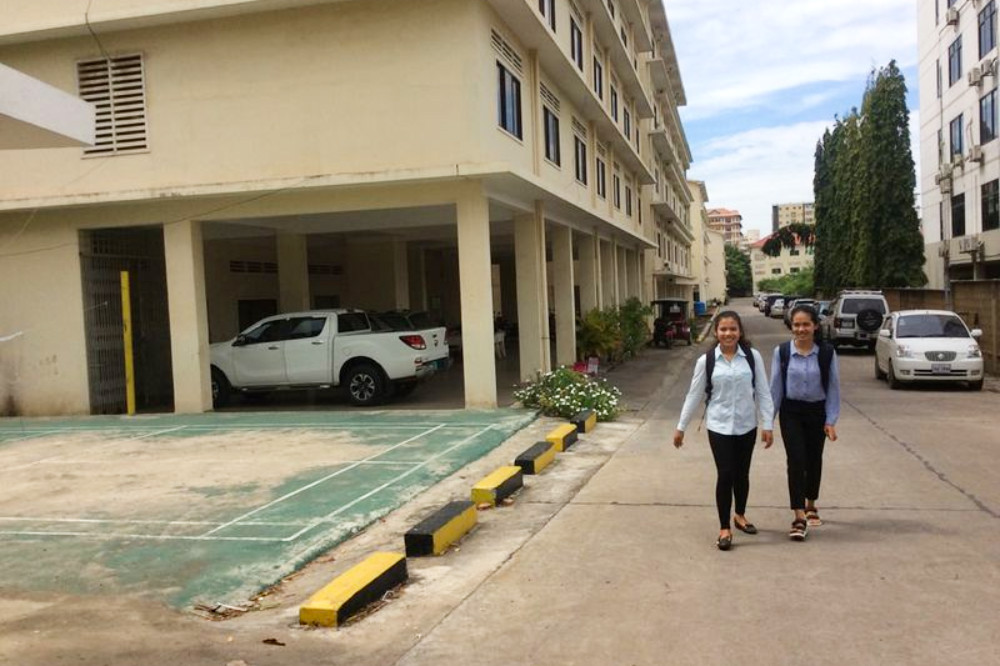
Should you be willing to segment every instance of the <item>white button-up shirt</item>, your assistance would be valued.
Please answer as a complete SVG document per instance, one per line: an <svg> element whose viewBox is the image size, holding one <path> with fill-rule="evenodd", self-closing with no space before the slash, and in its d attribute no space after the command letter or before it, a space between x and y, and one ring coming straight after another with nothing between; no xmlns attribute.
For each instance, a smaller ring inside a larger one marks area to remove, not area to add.
<svg viewBox="0 0 1000 666"><path fill-rule="evenodd" d="M756 349L751 349L755 360L755 382L745 353L740 346L731 361L726 359L718 345L714 349L715 361L712 378L713 391L706 413L706 425L708 430L725 435L742 435L761 425L763 430L773 430L774 407L767 379L766 367L760 354ZM706 359L703 353L697 360L689 390L684 403L677 428L682 431L686 429L699 406L704 401L706 382Z"/></svg>

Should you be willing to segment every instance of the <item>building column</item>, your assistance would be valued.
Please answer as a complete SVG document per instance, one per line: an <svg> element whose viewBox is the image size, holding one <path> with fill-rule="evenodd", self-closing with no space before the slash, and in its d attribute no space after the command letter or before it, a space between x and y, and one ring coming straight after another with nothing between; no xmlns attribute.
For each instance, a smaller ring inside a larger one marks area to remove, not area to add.
<svg viewBox="0 0 1000 666"><path fill-rule="evenodd" d="M310 309L310 298L308 266L307 239L306 235L278 232L276 239L279 291L279 312L286 312L304 311Z"/></svg>
<svg viewBox="0 0 1000 666"><path fill-rule="evenodd" d="M426 249L420 247L410 248L407 263L407 270L409 277L409 307L416 310L427 310L429 306L427 294L426 255Z"/></svg>
<svg viewBox="0 0 1000 666"><path fill-rule="evenodd" d="M549 354L548 316L544 218L542 203L536 201L534 214L516 215L514 219L515 255L517 278L517 300L520 364L521 381L534 380L536 373L547 373L551 367L547 362Z"/></svg>
<svg viewBox="0 0 1000 666"><path fill-rule="evenodd" d="M557 224L552 231L554 304L556 331L556 365L572 366L576 359L576 318L574 298L573 251L572 229Z"/></svg>
<svg viewBox="0 0 1000 666"><path fill-rule="evenodd" d="M611 241L599 241L599 250L600 266L599 266L601 290L601 305L602 309L615 305L615 280L614 261Z"/></svg>
<svg viewBox="0 0 1000 666"><path fill-rule="evenodd" d="M501 305L501 316L508 323L517 321L517 281L514 255L501 257L498 261L500 273Z"/></svg>
<svg viewBox="0 0 1000 666"><path fill-rule="evenodd" d="M393 300L395 309L406 310L410 309L409 278L409 256L406 241L401 239L393 239L392 244L394 279L394 291Z"/></svg>
<svg viewBox="0 0 1000 666"><path fill-rule="evenodd" d="M488 203L480 183L476 182L462 187L456 202L463 362L465 404L466 408L493 408L497 407L496 369L494 357L494 344L489 212Z"/></svg>
<svg viewBox="0 0 1000 666"><path fill-rule="evenodd" d="M581 315L599 308L599 288L600 290L598 267L599 241L596 235L587 236L579 245L577 265L577 277L580 288L580 301Z"/></svg>
<svg viewBox="0 0 1000 666"><path fill-rule="evenodd" d="M614 304L619 308L624 301L625 280L624 279L624 262L621 254L621 249L618 245L617 240L613 239L612 244L613 289L614 297Z"/></svg>
<svg viewBox="0 0 1000 666"><path fill-rule="evenodd" d="M211 411L212 405L203 237L201 222L187 220L163 225L170 331L174 401L174 412L179 413L198 413Z"/></svg>

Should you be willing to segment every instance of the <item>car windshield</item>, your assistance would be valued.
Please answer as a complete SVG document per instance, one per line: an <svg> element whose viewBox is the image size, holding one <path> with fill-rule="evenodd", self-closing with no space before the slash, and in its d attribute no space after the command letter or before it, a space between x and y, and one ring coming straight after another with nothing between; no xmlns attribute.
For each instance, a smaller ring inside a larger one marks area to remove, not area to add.
<svg viewBox="0 0 1000 666"><path fill-rule="evenodd" d="M874 298L848 298L843 301L842 310L842 314L857 314L864 310L872 309L882 314L886 314L886 308L885 303L882 299Z"/></svg>
<svg viewBox="0 0 1000 666"><path fill-rule="evenodd" d="M969 338L969 333L962 321L955 315L934 314L905 315L898 319L896 327L896 338L902 338Z"/></svg>

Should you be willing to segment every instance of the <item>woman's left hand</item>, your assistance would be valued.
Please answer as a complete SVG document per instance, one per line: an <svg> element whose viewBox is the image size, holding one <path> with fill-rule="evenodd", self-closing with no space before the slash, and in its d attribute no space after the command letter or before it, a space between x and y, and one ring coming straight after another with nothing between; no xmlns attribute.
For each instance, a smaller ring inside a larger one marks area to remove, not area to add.
<svg viewBox="0 0 1000 666"><path fill-rule="evenodd" d="M837 441L837 435L836 430L834 425L830 424L826 424L824 427L824 432L827 438L833 441Z"/></svg>
<svg viewBox="0 0 1000 666"><path fill-rule="evenodd" d="M773 443L773 430L762 430L762 439L765 445L765 448L770 448Z"/></svg>

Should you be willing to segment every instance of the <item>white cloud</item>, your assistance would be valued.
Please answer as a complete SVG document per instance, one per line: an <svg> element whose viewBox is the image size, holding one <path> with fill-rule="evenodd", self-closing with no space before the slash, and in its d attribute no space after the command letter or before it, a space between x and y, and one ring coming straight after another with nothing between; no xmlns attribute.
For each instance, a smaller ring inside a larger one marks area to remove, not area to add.
<svg viewBox="0 0 1000 666"><path fill-rule="evenodd" d="M798 0L667 0L666 7L688 101L685 119L704 118L766 103L769 96L806 85L827 82L852 82L895 57L901 69L916 64L917 58L914 0Z"/></svg>

